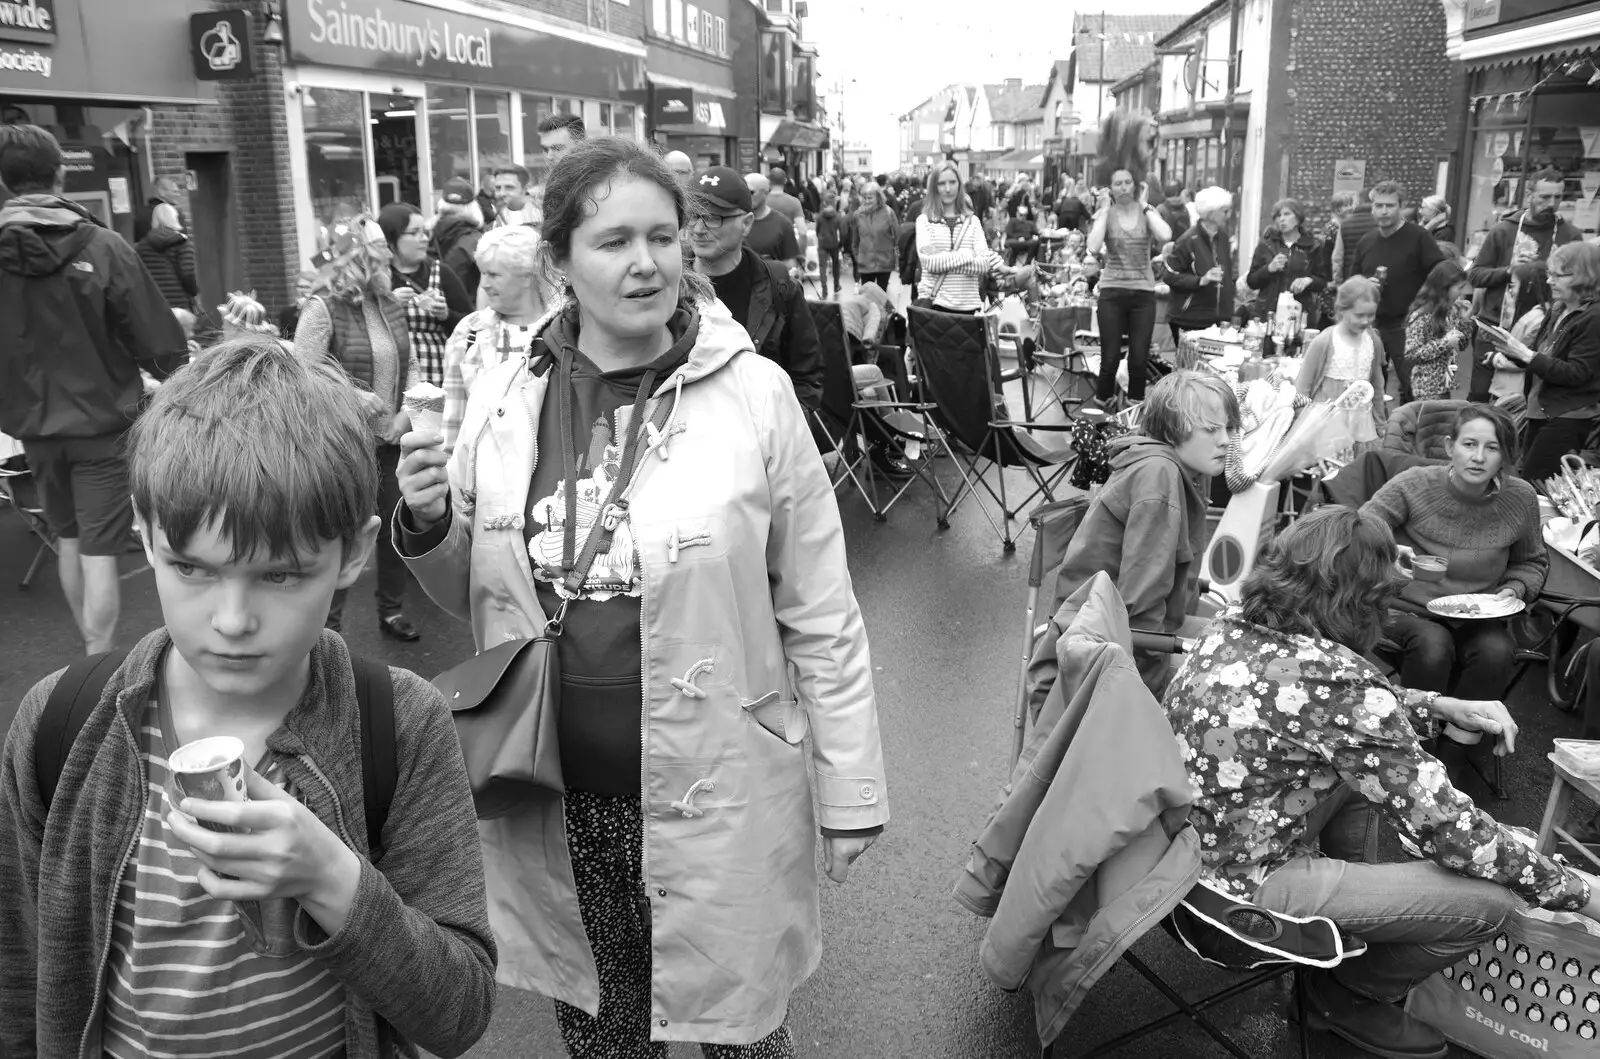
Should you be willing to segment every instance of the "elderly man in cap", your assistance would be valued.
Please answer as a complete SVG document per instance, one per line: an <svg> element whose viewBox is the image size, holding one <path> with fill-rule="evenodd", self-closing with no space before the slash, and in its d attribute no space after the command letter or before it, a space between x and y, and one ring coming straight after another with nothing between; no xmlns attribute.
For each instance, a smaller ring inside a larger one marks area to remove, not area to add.
<svg viewBox="0 0 1600 1059"><path fill-rule="evenodd" d="M801 404L816 409L821 397L822 364L820 343L800 285L782 263L761 258L745 243L755 221L753 200L746 182L732 169L714 165L699 175L691 185L703 208L689 223L690 245L695 258L695 269L710 279L720 301L749 334L757 352L780 365L788 373Z"/></svg>

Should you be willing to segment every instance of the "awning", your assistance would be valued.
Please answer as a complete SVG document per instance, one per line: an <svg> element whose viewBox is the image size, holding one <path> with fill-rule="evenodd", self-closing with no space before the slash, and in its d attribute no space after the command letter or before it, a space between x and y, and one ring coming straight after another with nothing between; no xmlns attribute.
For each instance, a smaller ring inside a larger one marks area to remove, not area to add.
<svg viewBox="0 0 1600 1059"><path fill-rule="evenodd" d="M989 163L992 167L1009 170L1034 170L1043 171L1044 155L1036 148L1014 150L1005 154Z"/></svg>
<svg viewBox="0 0 1600 1059"><path fill-rule="evenodd" d="M825 149L829 143L829 134L827 130L807 123L786 119L779 124L769 141L769 146L780 147L790 146L806 150Z"/></svg>
<svg viewBox="0 0 1600 1059"><path fill-rule="evenodd" d="M1462 40L1459 57L1472 70L1541 58L1558 58L1593 51L1600 36L1600 7L1560 17L1492 32L1475 33Z"/></svg>

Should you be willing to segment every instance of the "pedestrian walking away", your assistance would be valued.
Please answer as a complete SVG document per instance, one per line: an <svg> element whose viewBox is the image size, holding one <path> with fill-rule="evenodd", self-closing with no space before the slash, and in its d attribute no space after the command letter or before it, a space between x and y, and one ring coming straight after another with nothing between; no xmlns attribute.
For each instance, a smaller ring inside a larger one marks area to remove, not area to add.
<svg viewBox="0 0 1600 1059"><path fill-rule="evenodd" d="M478 378L456 450L447 457L434 436L407 435L401 475L404 500L390 531L431 598L472 624L479 645L534 635L552 616L560 621L560 743L566 792L479 824L501 982L554 997L562 1041L574 1059L665 1058L667 1041L697 1041L711 1059L776 1059L797 1054L786 1024L791 993L819 966L817 830L828 877L841 883L890 818L866 636L846 571L842 528L827 474L790 382L715 299L705 278L684 269L678 234L693 205L655 153L629 140L605 138L578 145L556 168L547 189L544 251L568 282L568 300L542 320L534 348ZM604 537L592 536L603 507L625 499L627 512ZM530 561L505 562L495 537L510 532ZM580 540L595 559L587 575L568 576ZM526 406L528 416L495 416L508 398Z"/></svg>
<svg viewBox="0 0 1600 1059"><path fill-rule="evenodd" d="M0 124L0 182L13 196L0 207L0 379L0 431L20 441L36 481L45 520L57 544L60 583L88 654L112 648L121 605L117 559L131 543L132 514L121 437L136 418L144 392L141 370L160 380L176 370L187 357L187 341L162 292L130 244L97 223L85 208L62 196L66 175L62 149L52 134L34 125Z"/></svg>

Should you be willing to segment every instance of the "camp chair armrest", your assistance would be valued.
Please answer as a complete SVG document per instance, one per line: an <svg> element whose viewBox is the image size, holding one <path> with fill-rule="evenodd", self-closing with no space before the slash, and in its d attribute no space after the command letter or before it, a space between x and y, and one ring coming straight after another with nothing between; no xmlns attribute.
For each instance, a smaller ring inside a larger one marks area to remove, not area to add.
<svg viewBox="0 0 1600 1059"><path fill-rule="evenodd" d="M1073 424L1047 424L1023 421L1003 420L991 420L989 425L993 428L1018 428L1023 430L1067 433L1073 429Z"/></svg>
<svg viewBox="0 0 1600 1059"><path fill-rule="evenodd" d="M904 410L924 412L936 410L937 405L932 403L881 401L859 401L853 402L852 408L863 410Z"/></svg>
<svg viewBox="0 0 1600 1059"><path fill-rule="evenodd" d="M1193 649L1194 641L1174 634L1160 633L1135 630L1130 632L1133 649L1165 654L1184 654Z"/></svg>

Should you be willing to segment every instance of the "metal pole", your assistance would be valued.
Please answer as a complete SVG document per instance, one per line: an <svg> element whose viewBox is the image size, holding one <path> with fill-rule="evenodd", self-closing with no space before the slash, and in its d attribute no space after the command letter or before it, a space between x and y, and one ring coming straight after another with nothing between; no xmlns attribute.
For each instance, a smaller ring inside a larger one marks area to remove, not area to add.
<svg viewBox="0 0 1600 1059"><path fill-rule="evenodd" d="M1098 87L1097 104L1097 124L1103 124L1103 117L1105 90L1105 72L1104 68L1106 47L1106 13L1103 8L1099 37L1100 41L1100 67L1099 72L1100 82ZM1102 152L1105 145L1101 145Z"/></svg>
<svg viewBox="0 0 1600 1059"><path fill-rule="evenodd" d="M1231 128L1234 112L1236 91L1238 83L1238 40L1240 5L1239 0L1230 0L1229 52L1227 59L1227 85L1225 99L1224 121L1221 138L1223 173L1222 183L1235 192L1242 192L1242 189L1232 187L1234 171L1232 154L1234 146Z"/></svg>

